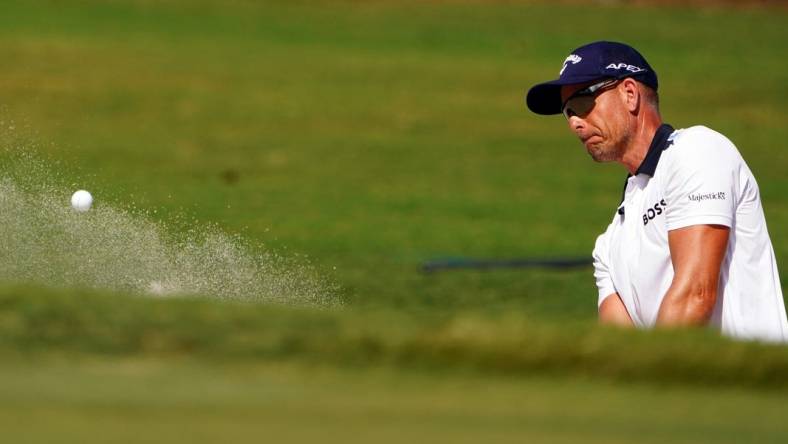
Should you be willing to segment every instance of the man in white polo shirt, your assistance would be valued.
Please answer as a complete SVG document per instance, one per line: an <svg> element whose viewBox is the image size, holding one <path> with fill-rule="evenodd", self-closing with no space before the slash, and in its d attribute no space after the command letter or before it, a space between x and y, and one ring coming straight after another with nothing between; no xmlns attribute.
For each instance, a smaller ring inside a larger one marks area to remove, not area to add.
<svg viewBox="0 0 788 444"><path fill-rule="evenodd" d="M593 252L600 321L607 323L648 328L658 326L710 325L735 338L788 342L788 325L777 267L755 179L735 146L724 136L702 125L678 130L662 122L658 106L657 75L638 51L625 44L599 41L577 48L565 60L558 79L534 86L527 94L527 106L535 113L545 115L564 113L570 127L596 162L617 161L629 171L622 199L607 230L598 238Z"/></svg>

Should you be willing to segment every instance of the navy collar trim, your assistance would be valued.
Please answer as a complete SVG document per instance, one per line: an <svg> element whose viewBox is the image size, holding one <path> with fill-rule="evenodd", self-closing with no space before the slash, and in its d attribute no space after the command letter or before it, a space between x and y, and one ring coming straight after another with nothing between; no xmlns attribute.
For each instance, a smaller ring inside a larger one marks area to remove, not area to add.
<svg viewBox="0 0 788 444"><path fill-rule="evenodd" d="M672 145L671 135L675 130L670 124L662 124L657 130L644 159L636 171L634 175L644 174L653 177L658 163L663 151ZM628 180L633 174L628 174L624 184L621 201L617 210L618 215L624 215L624 204L623 206Z"/></svg>
<svg viewBox="0 0 788 444"><path fill-rule="evenodd" d="M662 153L667 148L672 145L672 141L668 139L675 130L670 124L662 124L657 130L645 157L641 164L636 171L634 175L643 174L653 177Z"/></svg>

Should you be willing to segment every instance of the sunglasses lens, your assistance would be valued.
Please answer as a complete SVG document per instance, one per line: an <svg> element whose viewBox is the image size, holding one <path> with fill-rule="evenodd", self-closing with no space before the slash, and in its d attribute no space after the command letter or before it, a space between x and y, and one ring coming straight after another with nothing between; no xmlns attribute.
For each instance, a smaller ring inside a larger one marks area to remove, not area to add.
<svg viewBox="0 0 788 444"><path fill-rule="evenodd" d="M566 102L563 112L567 119L573 116L585 116L595 106L595 97L590 95L588 96L581 96L575 97Z"/></svg>

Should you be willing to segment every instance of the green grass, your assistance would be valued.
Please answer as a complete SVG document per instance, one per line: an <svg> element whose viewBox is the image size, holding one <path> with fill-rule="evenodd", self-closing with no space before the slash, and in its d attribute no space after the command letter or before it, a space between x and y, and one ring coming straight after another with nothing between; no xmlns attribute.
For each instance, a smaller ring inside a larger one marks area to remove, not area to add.
<svg viewBox="0 0 788 444"><path fill-rule="evenodd" d="M511 273L503 277L458 276L427 280L413 272L422 260L445 256L510 257L514 256L587 255L619 198L623 169L592 164L560 120L536 117L524 110L522 97L527 86L553 76L564 54L580 42L598 38L625 39L642 48L661 73L664 116L677 127L702 123L725 132L737 143L759 178L780 264L788 258L788 241L779 229L786 225L784 157L773 143L787 138L782 100L788 93L784 63L773 55L783 52L785 14L755 11L563 6L389 3L319 5L237 2L231 7L196 7L187 2L126 2L35 3L11 2L4 10L0 49L6 64L0 89L8 116L31 130L52 155L78 170L99 201L157 209L162 220L183 213L277 247L308 254L347 289L356 304L419 305L422 299L486 308L508 301L502 309L527 308L556 278ZM562 295L593 309L592 284L588 272L565 274ZM578 32L586 22L596 22L595 31ZM641 23L664 23L656 29ZM750 66L759 65L756 78Z"/></svg>
<svg viewBox="0 0 788 444"><path fill-rule="evenodd" d="M201 300L147 300L103 293L19 287L0 282L0 347L3 351L0 422L18 442L85 441L96 417L114 440L218 441L220 436L248 440L260 437L259 423L276 433L339 438L346 425L365 428L358 441L411 439L519 442L524 437L549 442L703 441L779 441L786 431L776 416L786 362L784 349L730 342L702 332L623 333L594 326L596 294L590 269L563 272L536 270L419 274L420 262L444 256L494 257L587 255L616 208L625 172L619 166L593 164L559 118L540 118L524 110L523 95L531 84L554 77L569 50L593 39L624 40L641 49L659 73L663 117L677 128L703 123L731 137L757 176L783 281L788 283L788 177L784 141L788 139L788 65L784 58L788 21L785 10L495 2L291 2L144 0L8 1L0 15L0 139L5 149L33 151L50 160L52 169L34 172L69 188L89 188L99 205L136 206L177 233L185 221L213 225L288 256L305 254L322 274L339 285L346 308L326 312L280 307L246 307ZM264 397L268 389L282 386L282 407ZM652 423L634 414L646 407L657 419ZM205 401L193 397L190 387L205 387ZM331 431L316 436L299 421ZM34 434L27 417L41 420ZM305 393L326 400L315 405ZM126 425L145 434L124 433Z"/></svg>
<svg viewBox="0 0 788 444"><path fill-rule="evenodd" d="M425 367L446 370L466 370L495 375L552 374L599 377L611 381L753 387L788 388L784 375L788 368L788 352L781 346L726 341L711 332L688 331L648 333L596 328L592 322L552 323L515 313L492 317L471 312L447 314L433 313L418 315L347 308L324 310L222 302L214 299L175 298L157 299L104 294L78 290L58 291L19 287L0 291L0 348L34 356L54 350L70 354L104 355L111 357L136 356L191 356L209 360L238 361L289 359L336 364L384 365L407 368Z"/></svg>
<svg viewBox="0 0 788 444"><path fill-rule="evenodd" d="M260 440L346 442L397 442L405 439L447 442L519 442L523 439L546 442L781 442L788 432L783 417L788 356L784 347L730 342L701 332L664 332L650 335L594 328L590 325L553 326L516 315L497 320L473 315L407 317L395 314L231 304L209 299L154 299L81 291L8 288L0 292L0 427L17 442L143 442L253 442Z"/></svg>
<svg viewBox="0 0 788 444"><path fill-rule="evenodd" d="M197 364L188 360L165 364L155 360L125 360L111 361L50 359L29 362L13 367L0 363L0 426L17 443L56 442L68 443L99 442L273 442L457 442L614 443L783 442L787 432L783 414L784 396L725 388L712 390L621 386L585 381L561 381L539 378L490 378L441 376L426 372L395 373L385 369L360 370L273 363L262 365Z"/></svg>

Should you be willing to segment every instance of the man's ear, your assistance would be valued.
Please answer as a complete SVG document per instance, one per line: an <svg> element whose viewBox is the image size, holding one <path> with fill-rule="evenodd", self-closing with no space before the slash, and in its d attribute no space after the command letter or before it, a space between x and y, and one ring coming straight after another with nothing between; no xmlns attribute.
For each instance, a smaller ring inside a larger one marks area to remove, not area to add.
<svg viewBox="0 0 788 444"><path fill-rule="evenodd" d="M642 99L641 92L636 81L630 78L626 78L622 80L620 92L621 91L623 101L627 110L631 113L635 113L639 109Z"/></svg>

